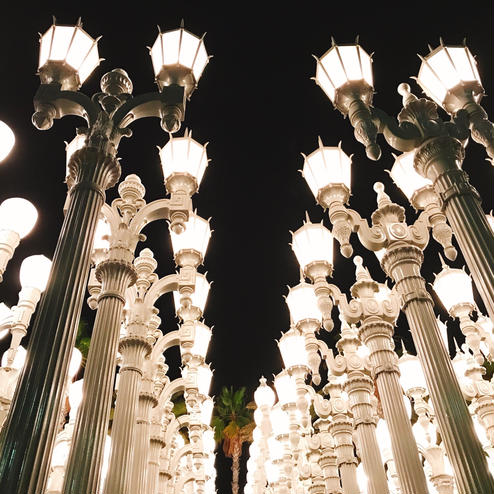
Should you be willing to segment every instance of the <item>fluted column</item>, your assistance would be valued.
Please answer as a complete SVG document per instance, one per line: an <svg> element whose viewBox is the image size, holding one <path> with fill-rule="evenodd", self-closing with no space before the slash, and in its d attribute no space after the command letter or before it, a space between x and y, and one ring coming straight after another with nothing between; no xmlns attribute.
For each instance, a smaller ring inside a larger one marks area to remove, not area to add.
<svg viewBox="0 0 494 494"><path fill-rule="evenodd" d="M314 423L314 427L319 430L321 453L319 459L319 463L324 479L326 491L327 494L342 494L342 490L340 484L340 477L338 471L338 466L336 454L333 445L333 441L329 432L330 421L327 419L319 419Z"/></svg>
<svg viewBox="0 0 494 494"><path fill-rule="evenodd" d="M38 494L44 491L50 467L51 457L61 411L70 360L75 341L80 314L85 294L92 245L98 217L105 199L105 190L114 184L120 175L120 166L114 158L88 146L74 153L70 164L76 184L71 188L68 208L56 247L49 281L43 296L31 331L26 360L7 420L0 436L0 492L12 494Z"/></svg>
<svg viewBox="0 0 494 494"><path fill-rule="evenodd" d="M481 205L480 196L476 190L469 182L468 175L460 168L465 153L462 144L456 139L449 137L444 136L430 139L417 149L415 156L415 166L418 172L432 181L435 190L442 200L444 212L458 242L459 246L473 279L490 317L494 320L494 235L489 225Z"/></svg>
<svg viewBox="0 0 494 494"><path fill-rule="evenodd" d="M357 460L354 455L354 447L352 437L353 426L351 420L344 414L336 414L332 416L332 421L330 426L330 430L335 442L335 448L342 486L344 494L360 494L360 489L357 482L356 471Z"/></svg>
<svg viewBox="0 0 494 494"><path fill-rule="evenodd" d="M422 367L446 451L454 470L459 492L463 494L488 494L494 492L494 481L488 470L487 463L480 443L475 433L472 420L462 394L449 357L443 344L433 309L433 302L426 289L425 281L420 274L420 269L423 259L423 252L418 248L404 242L395 242L387 251L381 262L387 274L395 281L397 290L402 296L403 306Z"/></svg>
<svg viewBox="0 0 494 494"><path fill-rule="evenodd" d="M143 336L131 335L120 340L119 349L123 358L123 364L120 371L119 385L112 428L112 442L108 472L104 490L105 494L130 494L130 486L132 467L134 460L134 451L135 437L134 432L137 413L138 398L140 389L143 362L145 357L151 350L151 346Z"/></svg>
<svg viewBox="0 0 494 494"><path fill-rule="evenodd" d="M161 435L151 434L150 441L150 445L148 465L148 472L147 481L146 492L150 494L157 494L158 490L160 472L159 469L159 457L161 449L164 447L164 443L163 439ZM159 424L153 424L152 428L156 427L160 427Z"/></svg>
<svg viewBox="0 0 494 494"><path fill-rule="evenodd" d="M402 494L426 494L428 490L424 472L408 415L403 400L403 395L399 379L399 369L397 365L398 358L393 349L394 345L392 338L394 332L392 324L378 319L370 318L360 326L360 336L370 351L369 359L374 373L385 420L389 428L393 457L400 482Z"/></svg>
<svg viewBox="0 0 494 494"><path fill-rule="evenodd" d="M134 461L130 466L132 470L131 491L133 493L147 492L146 483L148 472L148 456L150 445L150 415L152 407L157 406L157 400L153 393L149 391L150 387L146 381L143 381L141 386L147 389L140 392L138 402L138 414L134 432L135 440Z"/></svg>
<svg viewBox="0 0 494 494"><path fill-rule="evenodd" d="M361 458L365 472L368 478L368 484L367 488L369 494L384 494L388 493L388 484L380 451L376 436L376 424L370 397L373 390L373 380L360 371L350 371L345 385L345 389L348 393L350 406L354 419L354 426L356 430L360 448Z"/></svg>
<svg viewBox="0 0 494 494"><path fill-rule="evenodd" d="M83 394L85 398L80 407L76 422L70 455L68 460L63 493L68 494L91 494L98 492L103 455L107 432L116 367L116 358L120 328L125 300L124 296L126 288L135 282L135 270L131 262L131 253L127 252L128 261L118 259L121 255L113 249L110 253L110 259L100 263L97 268L96 275L102 284L98 305L84 377Z"/></svg>

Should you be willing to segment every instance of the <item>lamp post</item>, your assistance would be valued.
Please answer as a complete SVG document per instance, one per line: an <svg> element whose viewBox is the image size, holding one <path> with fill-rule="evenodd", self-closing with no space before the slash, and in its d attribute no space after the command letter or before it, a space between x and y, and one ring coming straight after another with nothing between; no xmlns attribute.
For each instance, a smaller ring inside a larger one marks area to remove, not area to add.
<svg viewBox="0 0 494 494"><path fill-rule="evenodd" d="M317 173L317 181L311 181L308 171L313 169L307 156L304 173L318 203L328 211L329 218L333 226L333 235L340 242L342 254L348 257L353 252L349 240L352 232L356 232L362 245L369 250L381 253L381 265L388 276L393 279L411 330L417 352L423 366L426 379L448 454L452 462L461 492L481 491L491 485L493 480L487 469L485 458L473 430L473 425L453 371L450 360L442 341L433 308L432 301L420 272L423 259L423 251L429 240L428 228L433 226L429 212L424 210L414 224L409 226L405 222L404 208L391 202L382 184L375 184L378 207L372 214L372 227L355 211L345 206L349 198L350 182L342 183L341 175L331 173L343 165L349 168L349 162L320 146L318 154L332 158L325 160L319 159L321 171ZM369 143L371 154L374 145Z"/></svg>
<svg viewBox="0 0 494 494"><path fill-rule="evenodd" d="M372 106L373 84L371 58L359 44L340 46L333 42L333 47L317 61L316 80L340 112L348 117L355 130L355 138L366 146L367 156L374 161L380 158L381 151L376 139L378 134L382 133L389 145L396 150L405 152L414 150L414 168L421 175L430 180L453 231L490 317L494 319L494 237L480 204L480 198L476 190L470 185L468 175L460 168L465 155L464 143L470 135L484 146L492 160L494 137L493 124L487 120L487 115L479 104L484 93L474 59L467 47L453 47L441 45L424 58L417 81L431 97L453 116L451 122L443 122L438 116L436 103L425 98L419 99L411 93L409 84L401 84L398 89L403 98L403 107L397 122L382 110Z"/></svg>
<svg viewBox="0 0 494 494"><path fill-rule="evenodd" d="M105 196L105 190L115 184L120 174L120 167L115 154L122 136L130 136L129 123L144 117L159 117L166 131L173 132L178 129L185 110L185 98L193 90L208 60L202 40L185 31L182 27L170 34L160 32L156 46L162 46L151 54L160 91L132 97L132 82L123 70L117 69L105 74L101 81L101 92L90 98L79 92L79 87L99 63L97 42L84 31L80 23L75 26L61 26L54 23L41 38L39 66L41 85L34 99L33 124L41 130L49 129L55 119L70 115L81 116L87 123L85 145L73 154L68 165L72 186L69 191L68 206L53 261L52 273L32 331L27 359L15 397L15 402L0 438L0 484L4 490L14 493L42 492L46 483L55 435L56 418L60 413L63 387L82 303L96 224ZM184 204L171 219L175 230L180 232L187 217L187 208ZM185 41L195 42L192 59L185 57ZM172 59L165 58L171 53Z"/></svg>

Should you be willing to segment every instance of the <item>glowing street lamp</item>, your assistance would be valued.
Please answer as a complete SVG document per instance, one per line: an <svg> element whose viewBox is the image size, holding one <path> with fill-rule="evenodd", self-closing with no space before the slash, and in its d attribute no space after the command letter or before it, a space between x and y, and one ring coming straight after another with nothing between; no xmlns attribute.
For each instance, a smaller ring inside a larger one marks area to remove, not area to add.
<svg viewBox="0 0 494 494"><path fill-rule="evenodd" d="M12 130L7 124L0 120L0 162L4 160L9 154L13 147L15 143L15 136Z"/></svg>

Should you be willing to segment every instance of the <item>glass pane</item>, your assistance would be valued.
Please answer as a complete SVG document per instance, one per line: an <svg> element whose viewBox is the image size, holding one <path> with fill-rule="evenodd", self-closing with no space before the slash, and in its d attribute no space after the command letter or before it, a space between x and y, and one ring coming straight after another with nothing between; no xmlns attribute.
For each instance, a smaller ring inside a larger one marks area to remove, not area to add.
<svg viewBox="0 0 494 494"><path fill-rule="evenodd" d="M79 69L79 76L81 85L86 79L99 64L100 60L99 59L98 48L96 43L95 43L86 58L82 64Z"/></svg>
<svg viewBox="0 0 494 494"><path fill-rule="evenodd" d="M428 60L430 66L438 76L447 89L450 89L460 83L459 77L448 56L447 57L446 49L443 48L435 54L429 57Z"/></svg>
<svg viewBox="0 0 494 494"><path fill-rule="evenodd" d="M196 58L194 62L193 71L194 76L197 82L201 76L203 71L205 67L208 62L208 56L203 42L201 41L198 52L197 53Z"/></svg>
<svg viewBox="0 0 494 494"><path fill-rule="evenodd" d="M180 48L179 61L180 64L189 68L191 68L197 51L199 39L186 31L182 31L182 36Z"/></svg>
<svg viewBox="0 0 494 494"><path fill-rule="evenodd" d="M347 78L344 70L339 58L336 47L331 50L321 60L321 62L336 89L347 82Z"/></svg>
<svg viewBox="0 0 494 494"><path fill-rule="evenodd" d="M446 95L447 90L431 69L427 64L427 62L423 62L419 73L418 80L421 86L423 87L427 94L439 104L441 105Z"/></svg>
<svg viewBox="0 0 494 494"><path fill-rule="evenodd" d="M173 31L162 34L163 48L163 64L168 65L177 64L179 56L179 46L180 30Z"/></svg>
<svg viewBox="0 0 494 494"><path fill-rule="evenodd" d="M335 96L335 92L334 87L328 76L321 63L320 62L317 64L316 75L316 80L328 97L333 101Z"/></svg>
<svg viewBox="0 0 494 494"><path fill-rule="evenodd" d="M153 68L155 76L159 75L162 65L162 50L161 33L157 38L150 52L152 60Z"/></svg>
<svg viewBox="0 0 494 494"><path fill-rule="evenodd" d="M52 46L50 55L49 59L55 61L60 61L65 60L74 32L76 28L72 26L54 26L54 33Z"/></svg>
<svg viewBox="0 0 494 494"><path fill-rule="evenodd" d="M359 80L363 79L362 72L358 55L357 46L339 46L338 49L342 58L344 66L348 80Z"/></svg>
<svg viewBox="0 0 494 494"><path fill-rule="evenodd" d="M459 77L463 81L472 81L476 80L475 74L473 72L467 52L464 47L448 47L447 49L453 62Z"/></svg>
<svg viewBox="0 0 494 494"><path fill-rule="evenodd" d="M66 62L70 65L75 69L78 70L92 46L94 40L90 37L80 29L78 28L75 33L73 40L66 58Z"/></svg>
<svg viewBox="0 0 494 494"><path fill-rule="evenodd" d="M359 51L361 62L362 71L363 77L368 84L373 88L373 83L372 64L371 57L359 46Z"/></svg>
<svg viewBox="0 0 494 494"><path fill-rule="evenodd" d="M48 59L52 41L54 26L53 26L42 36L40 44L40 50L39 63L38 68L42 67Z"/></svg>

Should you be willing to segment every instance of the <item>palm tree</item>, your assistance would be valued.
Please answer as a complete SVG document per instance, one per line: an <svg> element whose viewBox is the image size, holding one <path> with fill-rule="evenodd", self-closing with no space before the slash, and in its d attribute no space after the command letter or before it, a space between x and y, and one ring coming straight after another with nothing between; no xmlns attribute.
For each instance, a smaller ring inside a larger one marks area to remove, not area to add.
<svg viewBox="0 0 494 494"><path fill-rule="evenodd" d="M222 443L225 456L232 458L232 494L238 494L239 468L240 470L240 458L242 454L242 444L247 441L252 441L252 431L255 425L253 418L253 409L256 406L249 403L247 404L245 398L245 386L234 391L233 387L223 387L216 403L215 411L212 422L215 429L215 439Z"/></svg>

